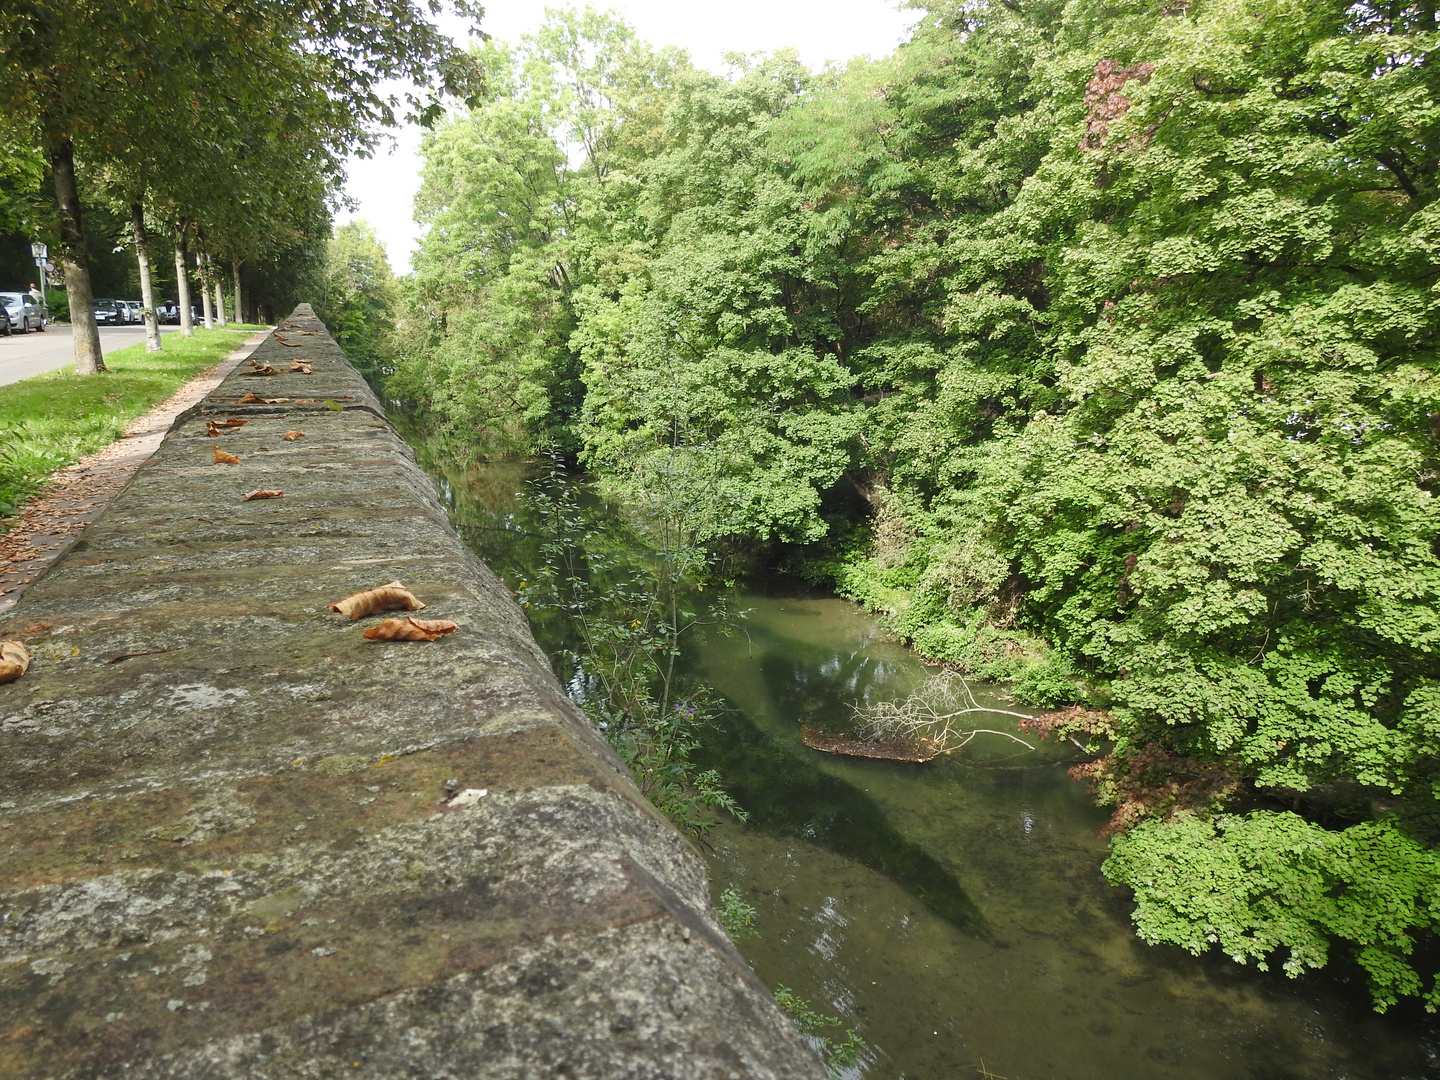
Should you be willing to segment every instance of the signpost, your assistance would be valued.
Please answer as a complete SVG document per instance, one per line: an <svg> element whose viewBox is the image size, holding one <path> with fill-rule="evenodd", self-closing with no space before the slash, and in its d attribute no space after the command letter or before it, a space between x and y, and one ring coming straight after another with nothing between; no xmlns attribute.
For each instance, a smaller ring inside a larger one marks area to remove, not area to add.
<svg viewBox="0 0 1440 1080"><path fill-rule="evenodd" d="M48 261L48 247L44 243L32 242L31 246L32 256L40 274L42 301L42 314L48 321L47 272L52 268Z"/></svg>

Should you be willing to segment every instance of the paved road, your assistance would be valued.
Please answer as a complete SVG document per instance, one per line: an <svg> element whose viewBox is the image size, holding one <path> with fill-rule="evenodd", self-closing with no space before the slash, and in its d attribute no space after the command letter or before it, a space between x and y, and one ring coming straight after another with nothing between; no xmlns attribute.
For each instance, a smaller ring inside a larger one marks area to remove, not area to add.
<svg viewBox="0 0 1440 1080"><path fill-rule="evenodd" d="M37 374L69 366L73 363L73 347L70 327L51 325L44 331L25 334L13 333L7 337L0 336L0 387ZM100 328L102 353L107 355L113 351L144 341L144 325ZM162 334L177 331L179 326L160 326Z"/></svg>

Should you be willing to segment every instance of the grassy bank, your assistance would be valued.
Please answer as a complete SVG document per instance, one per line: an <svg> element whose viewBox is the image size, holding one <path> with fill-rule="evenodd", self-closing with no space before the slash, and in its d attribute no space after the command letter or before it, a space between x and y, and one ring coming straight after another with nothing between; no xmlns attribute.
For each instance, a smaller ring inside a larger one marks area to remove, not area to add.
<svg viewBox="0 0 1440 1080"><path fill-rule="evenodd" d="M68 371L49 373L0 387L0 532L6 531L15 519L11 515L57 471L118 438L128 424L171 396L193 377L218 363L260 326L245 326L209 331L197 329L193 339L174 334L164 335L164 351L147 355L143 343L112 352L104 357L109 372L84 377Z"/></svg>

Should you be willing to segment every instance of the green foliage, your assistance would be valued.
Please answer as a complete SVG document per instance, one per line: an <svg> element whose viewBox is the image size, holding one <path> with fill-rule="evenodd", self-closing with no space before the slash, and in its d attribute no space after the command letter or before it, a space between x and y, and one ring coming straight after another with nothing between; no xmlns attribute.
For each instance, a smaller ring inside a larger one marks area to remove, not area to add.
<svg viewBox="0 0 1440 1080"><path fill-rule="evenodd" d="M795 561L830 572L843 592L889 610L892 627L923 650L982 676L1013 679L1019 696L1048 707L1084 697L1109 709L1110 752L1089 772L1156 863L1203 843L1202 826L1242 841L1223 806L1291 807L1333 855L1372 825L1423 853L1440 841L1440 477L1437 339L1440 29L1429 7L1249 0L1117 6L1095 0L935 3L893 58L813 75L786 56L743 60L726 80L646 50L624 28L592 15L560 17L528 45L494 111L471 114L466 168L449 171L437 140L436 294L455 298L430 324L435 344L415 369L447 423L502 427L519 447L550 431L623 490L640 491L654 463L683 464L687 520L695 543L806 546ZM1360 919L1332 917L1318 893L1280 892L1255 941L1317 959L1294 926L1359 947L1380 1004L1412 991ZM1357 856L1335 873L1357 905L1380 904L1390 864ZM1208 942L1201 910L1174 907L1164 939ZM831 525L856 498L868 507L868 544ZM1141 871L1115 870L1146 909L1156 885ZM1419 936L1433 925L1417 901L1395 911ZM467 178L493 195L464 211ZM468 319L498 346L483 361L481 337L464 338ZM445 269L474 253L470 279ZM504 205L508 230L486 216Z"/></svg>
<svg viewBox="0 0 1440 1080"><path fill-rule="evenodd" d="M316 312L352 363L373 382L394 359L393 337L399 300L399 288L374 229L368 223L356 221L339 227L329 243L324 288L314 302Z"/></svg>
<svg viewBox="0 0 1440 1080"><path fill-rule="evenodd" d="M554 456L550 474L529 483L525 497L545 525L536 580L522 583L517 591L523 605L554 609L567 620L579 644L573 653L572 695L629 768L641 792L683 830L698 836L713 825L712 811L725 812L743 822L749 816L724 789L718 773L701 769L692 761L701 730L716 718L719 708L704 685L687 685L676 672L682 642L708 625L723 624L729 614L722 598L707 612L693 611L699 587L706 584L712 561L687 524L685 497L690 485L673 484L674 475L658 472L638 494L639 533L652 555L638 568L605 543L605 532L589 520Z"/></svg>
<svg viewBox="0 0 1440 1080"><path fill-rule="evenodd" d="M1291 813L1257 812L1243 816L1221 815L1209 820L1192 815L1142 823L1118 838L1104 871L1113 882L1134 888L1137 899L1135 919L1140 936L1149 942L1179 945L1196 954L1216 946L1240 964L1252 960L1264 971L1276 952L1283 954L1283 970L1292 977L1327 963L1332 940L1341 939L1369 978L1377 1007L1383 1010L1405 996L1423 996L1430 1010L1440 1004L1440 982L1436 971L1418 972L1413 965L1417 931L1432 931L1440 922L1440 859L1383 818L1334 832Z"/></svg>
<svg viewBox="0 0 1440 1080"><path fill-rule="evenodd" d="M738 888L732 884L723 890L716 905L716 913L722 926L732 940L738 941L743 938L758 936L758 930L755 925L755 919L758 913L755 907L745 902Z"/></svg>
<svg viewBox="0 0 1440 1080"><path fill-rule="evenodd" d="M839 1017L825 1015L816 1011L810 1002L800 998L788 987L780 985L773 991L776 1001L820 1055L831 1076L840 1076L847 1067L857 1062L865 1047L865 1042L853 1028L843 1028L844 1020ZM842 1038L836 1039L821 1033L824 1028L842 1028L844 1033Z"/></svg>

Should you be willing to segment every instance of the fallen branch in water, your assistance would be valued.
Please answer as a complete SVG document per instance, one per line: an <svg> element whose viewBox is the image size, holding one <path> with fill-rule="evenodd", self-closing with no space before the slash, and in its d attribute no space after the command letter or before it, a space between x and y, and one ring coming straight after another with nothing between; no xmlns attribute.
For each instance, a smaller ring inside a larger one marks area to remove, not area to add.
<svg viewBox="0 0 1440 1080"><path fill-rule="evenodd" d="M980 714L1000 714L1026 720L1034 720L1029 714L979 705L963 676L951 671L941 671L931 677L902 701L882 701L872 706L854 706L856 733L863 742L871 744L907 742L937 746L936 755L952 753L964 747L980 734L996 735L1015 741L1029 750L1036 749L1032 744L1012 733L993 729L965 727L962 722L965 717Z"/></svg>

